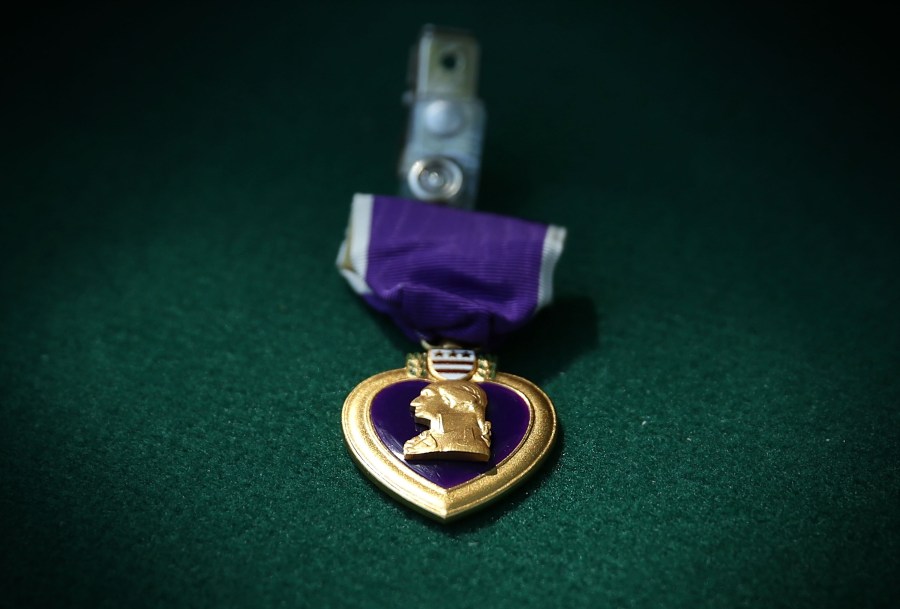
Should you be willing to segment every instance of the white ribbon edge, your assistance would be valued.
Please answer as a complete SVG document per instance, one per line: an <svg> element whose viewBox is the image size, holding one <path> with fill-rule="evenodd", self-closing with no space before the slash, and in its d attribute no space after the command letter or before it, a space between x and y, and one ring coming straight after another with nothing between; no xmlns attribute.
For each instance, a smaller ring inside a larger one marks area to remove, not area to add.
<svg viewBox="0 0 900 609"><path fill-rule="evenodd" d="M356 193L353 198L349 223L346 236L339 249L336 264L337 268L357 294L364 295L370 294L372 290L365 281L367 269L369 244L370 237L373 205L373 195Z"/></svg>
<svg viewBox="0 0 900 609"><path fill-rule="evenodd" d="M551 303L553 299L553 279L556 266L564 248L567 232L564 227L549 225L544 240L542 250L541 266L539 278L537 311Z"/></svg>

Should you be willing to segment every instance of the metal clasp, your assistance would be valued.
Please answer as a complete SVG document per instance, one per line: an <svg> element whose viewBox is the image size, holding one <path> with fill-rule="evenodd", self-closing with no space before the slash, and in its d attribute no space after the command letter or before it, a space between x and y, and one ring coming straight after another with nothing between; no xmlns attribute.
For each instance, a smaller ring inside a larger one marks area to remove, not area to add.
<svg viewBox="0 0 900 609"><path fill-rule="evenodd" d="M409 75L410 89L404 96L404 103L410 107L406 141L399 163L400 190L402 195L428 202L441 203L463 208L473 208L476 199L486 115L483 103L477 96L479 46L475 38L467 32L429 26L424 27L418 42L413 48Z"/></svg>

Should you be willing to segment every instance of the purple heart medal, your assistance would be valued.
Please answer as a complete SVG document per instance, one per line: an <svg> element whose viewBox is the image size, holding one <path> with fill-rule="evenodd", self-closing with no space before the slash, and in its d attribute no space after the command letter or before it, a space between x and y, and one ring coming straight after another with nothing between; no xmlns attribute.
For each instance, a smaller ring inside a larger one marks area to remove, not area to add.
<svg viewBox="0 0 900 609"><path fill-rule="evenodd" d="M485 118L483 104L475 97L479 45L469 34L426 26L414 51L409 132L400 165L403 198L357 194L352 203L350 221L336 264L353 289L375 309L389 315L410 338L425 345L426 352L407 355L406 367L377 374L356 386L343 404L342 425L349 452L364 473L391 495L441 522L455 519L498 498L532 474L553 446L557 425L553 403L540 388L523 378L496 370L495 360L480 350L494 347L552 301L552 277L566 238L563 228L471 210L475 199Z"/></svg>

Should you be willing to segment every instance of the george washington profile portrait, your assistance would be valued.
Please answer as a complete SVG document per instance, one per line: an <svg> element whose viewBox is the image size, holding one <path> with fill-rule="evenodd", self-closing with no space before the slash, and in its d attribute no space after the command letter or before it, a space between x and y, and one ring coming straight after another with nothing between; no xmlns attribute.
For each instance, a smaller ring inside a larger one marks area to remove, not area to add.
<svg viewBox="0 0 900 609"><path fill-rule="evenodd" d="M479 461L488 461L490 457L491 424L486 419L487 395L478 384L468 381L444 381L428 384L410 404L416 423L429 425L429 429L405 442L403 449L404 459L409 460L444 459Z"/></svg>

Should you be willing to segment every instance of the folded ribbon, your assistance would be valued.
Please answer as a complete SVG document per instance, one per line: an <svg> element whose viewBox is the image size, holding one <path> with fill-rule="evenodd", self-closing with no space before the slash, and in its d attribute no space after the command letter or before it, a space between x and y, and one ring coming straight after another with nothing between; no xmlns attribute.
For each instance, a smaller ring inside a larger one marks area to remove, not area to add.
<svg viewBox="0 0 900 609"><path fill-rule="evenodd" d="M358 194L354 196L346 237L338 253L337 266L354 290L376 309L389 315L411 339L432 342L449 341L464 345L489 347L498 343L529 320L534 313L551 302L553 273L564 246L565 228L487 213L463 210L392 197Z"/></svg>

